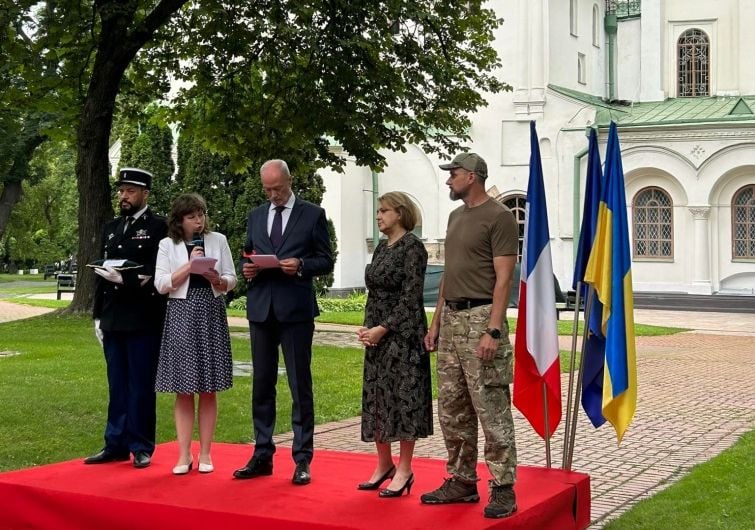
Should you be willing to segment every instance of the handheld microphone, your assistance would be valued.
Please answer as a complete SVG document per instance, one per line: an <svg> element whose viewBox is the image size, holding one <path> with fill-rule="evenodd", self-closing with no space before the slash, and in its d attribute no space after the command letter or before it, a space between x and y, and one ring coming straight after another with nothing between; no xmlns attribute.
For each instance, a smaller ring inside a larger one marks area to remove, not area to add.
<svg viewBox="0 0 755 530"><path fill-rule="evenodd" d="M203 234L199 233L195 233L192 238L191 242L190 243L191 246L197 246L204 247Z"/></svg>

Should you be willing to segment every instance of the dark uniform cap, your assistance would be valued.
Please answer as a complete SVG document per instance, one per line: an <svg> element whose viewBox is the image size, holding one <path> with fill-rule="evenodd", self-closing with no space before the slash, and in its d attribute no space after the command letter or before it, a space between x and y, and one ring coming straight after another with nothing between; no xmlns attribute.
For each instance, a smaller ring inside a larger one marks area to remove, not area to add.
<svg viewBox="0 0 755 530"><path fill-rule="evenodd" d="M115 187L125 184L131 184L141 186L147 189L151 189L152 174L142 169L134 168L122 168L119 173L119 179L115 183Z"/></svg>
<svg viewBox="0 0 755 530"><path fill-rule="evenodd" d="M460 168L473 172L485 180L488 176L487 169L487 165L483 158L475 153L461 153L454 158L450 163L438 165L443 170L450 170Z"/></svg>

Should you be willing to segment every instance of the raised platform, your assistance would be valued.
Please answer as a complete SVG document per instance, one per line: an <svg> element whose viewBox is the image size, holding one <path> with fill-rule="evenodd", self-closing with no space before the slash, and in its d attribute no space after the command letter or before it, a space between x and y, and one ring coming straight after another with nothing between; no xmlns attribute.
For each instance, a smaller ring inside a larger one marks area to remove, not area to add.
<svg viewBox="0 0 755 530"><path fill-rule="evenodd" d="M294 468L288 448L279 448L274 464L274 476L242 481L232 479L232 471L246 462L250 453L249 445L214 444L213 449L215 473L203 475L194 470L184 477L170 474L177 454L175 443L159 445L150 468L136 470L129 462L86 466L79 460L48 465L0 474L0 529L78 529L203 530L207 528L240 529L382 529L386 528L415 529L555 529L586 528L590 521L590 493L589 476L579 473L520 466L516 488L519 510L513 517L499 520L485 519L481 514L487 500L487 470L483 463L480 468L481 503L437 506L421 505L419 495L438 486L446 474L443 461L417 458L413 464L416 480L411 495L393 499L380 499L376 492L357 491L355 485L369 476L375 465L375 455L324 451L316 451L312 466L313 482L307 486L294 486L290 480Z"/></svg>

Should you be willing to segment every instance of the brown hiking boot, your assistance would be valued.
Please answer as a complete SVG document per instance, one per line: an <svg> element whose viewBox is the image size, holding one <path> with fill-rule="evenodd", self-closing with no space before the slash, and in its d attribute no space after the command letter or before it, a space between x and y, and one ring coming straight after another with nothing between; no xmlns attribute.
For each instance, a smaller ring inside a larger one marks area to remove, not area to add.
<svg viewBox="0 0 755 530"><path fill-rule="evenodd" d="M517 509L515 494L512 486L495 486L491 484L490 489L490 494L489 503L484 510L484 516L487 518L503 518L511 516Z"/></svg>
<svg viewBox="0 0 755 530"><path fill-rule="evenodd" d="M444 484L437 489L421 496L421 502L425 504L471 503L479 501L476 483L465 483L453 477L444 480Z"/></svg>

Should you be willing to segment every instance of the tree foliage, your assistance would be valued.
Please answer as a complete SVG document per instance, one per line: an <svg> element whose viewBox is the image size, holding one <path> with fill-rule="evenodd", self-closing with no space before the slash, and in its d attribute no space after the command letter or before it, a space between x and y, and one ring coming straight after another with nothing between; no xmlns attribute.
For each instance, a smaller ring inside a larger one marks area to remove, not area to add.
<svg viewBox="0 0 755 530"><path fill-rule="evenodd" d="M280 153L312 150L320 163L340 167L345 162L330 151L330 140L339 144L360 164L380 168L385 162L378 149L403 150L406 143L420 144L426 151L449 152L465 139L470 125L468 114L485 104L482 93L507 88L493 73L499 62L491 45L498 19L479 2L428 2L412 0L368 1L331 0L310 2L264 0L255 2L203 3L203 8L182 10L161 30L165 38L147 46L139 64L170 73L184 87L166 113L167 118L195 131L209 150L229 154L234 170L248 167L250 162Z"/></svg>
<svg viewBox="0 0 755 530"><path fill-rule="evenodd" d="M17 205L10 218L7 231L3 240L6 251L4 259L20 267L38 267L45 264L65 260L75 254L78 246L76 214L77 205L76 188L74 173L74 154L70 147L62 143L48 143L41 147L33 158L30 165L31 177L23 182L24 192L24 200Z"/></svg>
<svg viewBox="0 0 755 530"><path fill-rule="evenodd" d="M153 177L149 203L151 208L163 215L167 215L174 192L173 176L175 168L172 156L173 144L173 134L170 128L155 122L152 118L155 113L154 106L149 106L136 117L124 117L115 124L113 137L119 139L121 144L119 167L135 167L144 169L152 173Z"/></svg>
<svg viewBox="0 0 755 530"><path fill-rule="evenodd" d="M267 200L258 175L258 168L263 160L241 173L232 170L230 159L227 155L214 154L204 147L201 140L187 132L183 132L179 137L177 158L179 162L179 169L175 183L174 195L185 192L197 192L206 199L208 206L208 215L214 225L214 229L226 235L234 256L240 256L246 236L246 224L249 211ZM325 191L321 177L317 174L311 162L313 155L308 161L295 158L286 159L293 176L292 188L296 196L314 203L319 204ZM333 283L332 276L322 279L318 285L321 292ZM333 251L337 253L335 233L330 222ZM239 291L245 290L245 285L239 285Z"/></svg>
<svg viewBox="0 0 755 530"><path fill-rule="evenodd" d="M171 104L162 108L165 123L177 123L210 153L228 158L228 172L242 174L269 157L291 160L294 174L306 177L325 165L340 169L346 161L330 149L332 141L342 146L356 163L379 169L385 163L379 149L403 150L406 143L418 144L427 151L449 152L467 139L468 115L485 104L482 94L508 88L495 76L499 63L491 44L498 21L482 0L456 2L433 0L258 0L189 2L185 0L17 0L0 18L9 69L40 97L25 100L29 108L55 114L49 133L63 136L75 129L77 156L76 171L79 200L79 263L97 259L101 226L112 214L107 154L117 95L126 92L145 101L168 91L172 79L180 89ZM92 274L84 269L71 309L86 310L92 302ZM250 205L255 193L252 185L243 195Z"/></svg>

